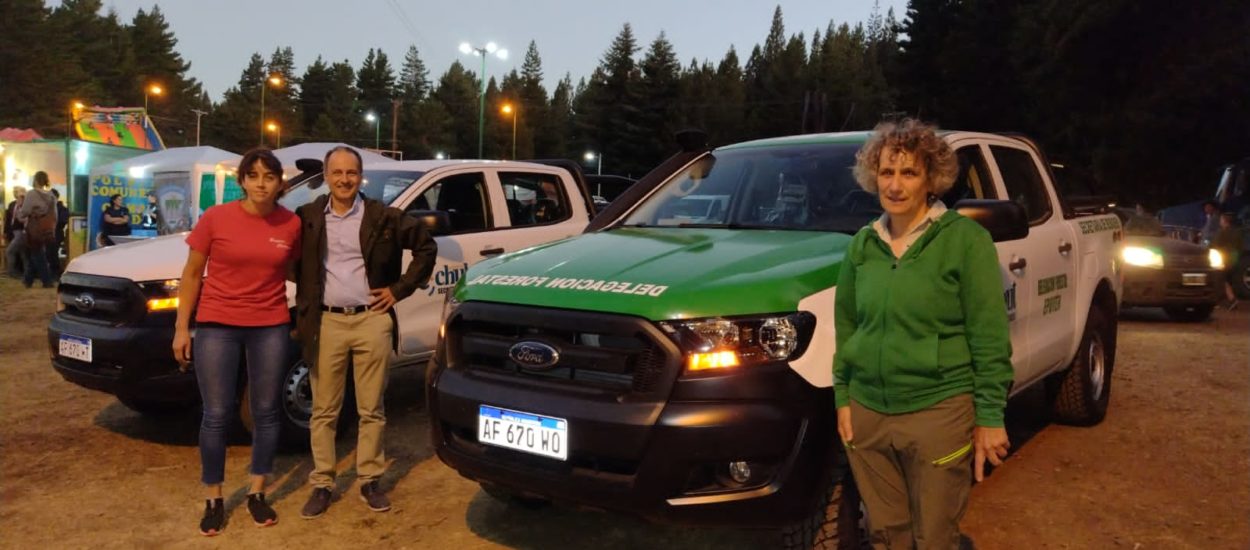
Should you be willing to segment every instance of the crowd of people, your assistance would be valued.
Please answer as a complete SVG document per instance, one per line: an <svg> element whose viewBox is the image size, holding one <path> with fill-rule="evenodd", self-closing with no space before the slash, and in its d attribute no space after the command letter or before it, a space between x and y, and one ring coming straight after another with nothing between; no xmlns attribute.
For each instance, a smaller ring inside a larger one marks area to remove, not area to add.
<svg viewBox="0 0 1250 550"><path fill-rule="evenodd" d="M51 187L47 173L40 170L34 174L30 191L20 186L14 189L14 199L6 206L4 215L5 259L8 276L22 280L25 287L31 288L36 278L40 281L43 288L52 288L61 270L60 260L69 216L68 208L60 201L59 192Z"/></svg>

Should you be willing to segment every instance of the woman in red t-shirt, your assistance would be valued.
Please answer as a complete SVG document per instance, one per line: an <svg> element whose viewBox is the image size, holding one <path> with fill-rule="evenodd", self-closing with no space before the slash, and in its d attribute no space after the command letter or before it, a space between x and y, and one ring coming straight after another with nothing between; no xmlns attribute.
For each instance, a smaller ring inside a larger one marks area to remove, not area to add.
<svg viewBox="0 0 1250 550"><path fill-rule="evenodd" d="M209 493L199 531L208 537L220 533L225 520L222 495L227 429L234 416L241 357L245 356L250 409L254 420L252 452L247 507L258 527L277 523L277 515L264 499L265 475L270 474L279 436L281 382L288 358L289 315L285 290L287 267L299 257L300 225L296 215L276 203L286 188L280 161L268 149L254 149L245 155L239 165L238 179L246 197L242 199L210 208L203 214L186 240L190 250L181 278L176 329L172 346L175 357L185 366L195 357L194 368L203 404L199 441L203 481ZM196 325L194 340L189 329L193 311Z"/></svg>

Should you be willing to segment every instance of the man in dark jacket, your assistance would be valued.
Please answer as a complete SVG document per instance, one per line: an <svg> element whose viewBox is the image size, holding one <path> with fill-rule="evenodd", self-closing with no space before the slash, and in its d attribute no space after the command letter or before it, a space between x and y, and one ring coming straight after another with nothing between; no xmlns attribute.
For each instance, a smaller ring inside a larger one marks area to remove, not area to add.
<svg viewBox="0 0 1250 550"><path fill-rule="evenodd" d="M24 224L17 219L17 212L24 200L27 188L19 186L14 189L14 200L9 202L5 210L4 225L3 229L6 246L5 252L8 275L13 278L19 279L23 277L25 263L25 245Z"/></svg>
<svg viewBox="0 0 1250 550"><path fill-rule="evenodd" d="M390 355L396 338L394 305L428 283L437 255L437 245L418 221L361 194L362 162L356 150L339 146L326 155L323 175L331 193L297 209L302 225L301 257L294 277L297 284L297 327L304 358L310 363L313 406L310 427L314 468L309 477L314 488L300 515L307 519L323 515L331 501L337 458L335 450L336 425L343 400L349 360L352 364L359 421L356 464L362 498L373 512L388 511L390 502L377 486L385 466L382 439L385 422L383 398ZM412 260L405 271L402 265L404 249L412 251Z"/></svg>

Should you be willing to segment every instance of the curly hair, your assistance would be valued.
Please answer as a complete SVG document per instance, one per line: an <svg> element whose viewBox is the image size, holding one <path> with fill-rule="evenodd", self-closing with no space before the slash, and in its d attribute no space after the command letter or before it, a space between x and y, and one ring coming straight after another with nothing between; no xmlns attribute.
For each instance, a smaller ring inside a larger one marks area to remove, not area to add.
<svg viewBox="0 0 1250 550"><path fill-rule="evenodd" d="M878 192L877 175L881 153L885 148L893 148L916 156L924 166L931 193L936 196L941 196L951 188L958 174L958 163L952 148L936 134L936 127L909 117L900 122L882 122L874 128L873 133L857 153L853 173L856 180L862 188L874 194Z"/></svg>

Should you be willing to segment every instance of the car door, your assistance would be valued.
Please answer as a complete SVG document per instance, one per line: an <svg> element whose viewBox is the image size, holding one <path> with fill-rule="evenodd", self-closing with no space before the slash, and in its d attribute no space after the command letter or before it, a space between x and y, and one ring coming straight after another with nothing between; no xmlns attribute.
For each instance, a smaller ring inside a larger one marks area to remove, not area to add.
<svg viewBox="0 0 1250 550"><path fill-rule="evenodd" d="M1008 313L1013 365L1017 387L1021 387L1021 375L1029 372L1030 346L1029 319L1020 313L1029 309L1032 297L1020 290L1026 287L1026 270L1018 269L1025 254L1026 238L995 243L999 262L1003 288L1003 297ZM969 198L996 199L1004 196L994 175L989 168L987 146L979 139L963 139L952 144L959 164L959 170L956 182L949 193L943 196L943 201L951 208L958 200Z"/></svg>
<svg viewBox="0 0 1250 550"><path fill-rule="evenodd" d="M1017 383L1024 386L1056 368L1067 359L1076 331L1074 293L1076 285L1077 253L1074 242L1076 237L1071 226L1064 221L1052 188L1047 184L1040 158L1024 144L1009 139L988 143L993 168L1007 198L1022 205L1030 222L1030 234L1013 253L1022 278L1016 297L1024 307L1018 309L1017 316L1025 316L1029 338L1029 357L1027 369L1016 374Z"/></svg>
<svg viewBox="0 0 1250 550"><path fill-rule="evenodd" d="M438 247L438 257L428 286L417 290L413 295L397 304L399 355L404 358L412 358L432 351L436 342L437 328L446 293L451 290L469 267L483 259L503 253L505 249L496 223L501 213L496 211L501 197L492 196L487 170L479 166L433 171L400 196L394 205L408 213L426 210L437 210L447 213L451 221L450 234L434 236ZM411 262L411 251L404 251L404 268Z"/></svg>

